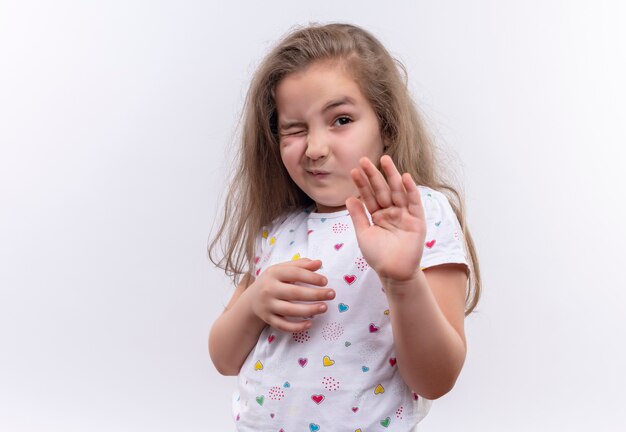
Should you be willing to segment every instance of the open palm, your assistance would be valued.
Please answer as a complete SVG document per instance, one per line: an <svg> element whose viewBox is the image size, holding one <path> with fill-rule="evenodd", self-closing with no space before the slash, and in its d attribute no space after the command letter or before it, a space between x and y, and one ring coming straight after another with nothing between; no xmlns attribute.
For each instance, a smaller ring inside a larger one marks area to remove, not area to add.
<svg viewBox="0 0 626 432"><path fill-rule="evenodd" d="M381 279L387 278L399 281L409 280L419 271L426 232L425 216L418 188L408 172L401 176L391 158L386 155L381 158L380 163L384 176L368 158L360 159L360 167L352 170L352 178L359 191L360 198L350 198L345 202L354 223L358 243L365 260L377 273ZM368 219L363 204L371 216L372 224Z"/></svg>

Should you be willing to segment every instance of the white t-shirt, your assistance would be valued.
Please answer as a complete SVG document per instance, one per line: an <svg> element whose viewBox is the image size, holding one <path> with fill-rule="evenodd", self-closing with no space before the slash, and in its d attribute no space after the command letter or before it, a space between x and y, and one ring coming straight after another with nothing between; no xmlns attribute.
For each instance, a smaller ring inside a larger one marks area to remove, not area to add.
<svg viewBox="0 0 626 432"><path fill-rule="evenodd" d="M264 231L259 238L256 261L257 276L271 265L300 258L321 259L322 267L318 272L328 277L328 286L336 291L336 298L327 302L328 312L314 316L312 328L304 332L286 333L268 326L262 332L257 343L242 366L233 400L233 414L239 431L311 432L359 431L410 431L428 412L432 402L417 395L408 388L401 377L397 366L387 299L378 276L364 259L358 246L351 218L347 210L331 213L313 213L306 210L287 215L283 221ZM425 268L445 263L468 263L464 238L458 221L446 197L440 192L424 187L419 187L427 222L427 233L421 265Z"/></svg>

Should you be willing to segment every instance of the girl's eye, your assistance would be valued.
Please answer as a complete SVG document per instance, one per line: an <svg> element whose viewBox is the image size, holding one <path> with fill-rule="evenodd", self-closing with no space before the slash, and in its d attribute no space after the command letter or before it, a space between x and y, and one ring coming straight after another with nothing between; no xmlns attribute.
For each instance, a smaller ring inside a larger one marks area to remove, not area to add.
<svg viewBox="0 0 626 432"><path fill-rule="evenodd" d="M293 136L300 136L306 133L306 130L293 130L295 131L290 131L283 134L284 137Z"/></svg>
<svg viewBox="0 0 626 432"><path fill-rule="evenodd" d="M352 122L352 119L349 117L345 116L341 116L336 119L334 123L335 125L342 126L348 124Z"/></svg>

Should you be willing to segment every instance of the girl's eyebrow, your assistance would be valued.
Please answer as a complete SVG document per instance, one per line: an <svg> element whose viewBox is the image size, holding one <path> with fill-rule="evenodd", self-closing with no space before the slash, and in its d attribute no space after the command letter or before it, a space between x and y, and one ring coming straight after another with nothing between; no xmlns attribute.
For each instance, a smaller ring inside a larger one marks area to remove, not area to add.
<svg viewBox="0 0 626 432"><path fill-rule="evenodd" d="M353 99L349 96L345 96L338 99L332 100L325 104L322 110L322 114L334 108L345 105L354 105L355 103ZM280 124L280 129L283 130L289 129L293 127L303 126L306 123L299 121L285 121Z"/></svg>
<svg viewBox="0 0 626 432"><path fill-rule="evenodd" d="M350 97L349 96L345 96L338 99L333 100L327 103L322 110L322 114L329 110L343 105L353 105L355 104L354 100Z"/></svg>

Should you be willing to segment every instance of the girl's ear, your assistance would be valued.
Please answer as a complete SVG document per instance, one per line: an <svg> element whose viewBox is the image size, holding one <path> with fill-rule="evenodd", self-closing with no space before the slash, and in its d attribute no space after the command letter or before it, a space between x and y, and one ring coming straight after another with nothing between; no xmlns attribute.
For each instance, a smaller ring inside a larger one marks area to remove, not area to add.
<svg viewBox="0 0 626 432"><path fill-rule="evenodd" d="M383 137L383 153L386 153L388 151L389 147L389 139L387 137Z"/></svg>

